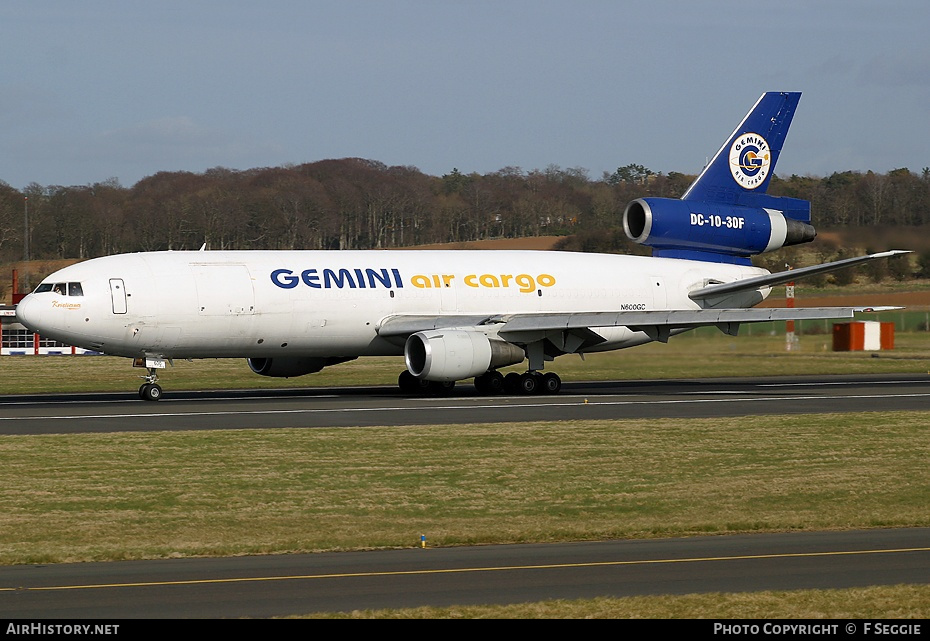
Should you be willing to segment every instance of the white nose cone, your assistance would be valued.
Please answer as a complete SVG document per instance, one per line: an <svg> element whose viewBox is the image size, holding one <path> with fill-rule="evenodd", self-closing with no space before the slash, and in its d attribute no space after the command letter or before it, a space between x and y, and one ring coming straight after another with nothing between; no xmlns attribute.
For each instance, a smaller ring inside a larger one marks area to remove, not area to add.
<svg viewBox="0 0 930 641"><path fill-rule="evenodd" d="M36 324L38 320L36 312L37 311L35 297L30 294L21 300L17 305L15 309L15 317L17 321L25 326L29 329L35 332L40 331Z"/></svg>

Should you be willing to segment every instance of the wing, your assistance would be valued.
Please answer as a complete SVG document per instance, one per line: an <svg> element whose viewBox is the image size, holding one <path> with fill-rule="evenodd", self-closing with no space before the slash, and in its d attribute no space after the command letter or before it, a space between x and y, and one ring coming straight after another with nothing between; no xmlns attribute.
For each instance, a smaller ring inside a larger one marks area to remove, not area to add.
<svg viewBox="0 0 930 641"><path fill-rule="evenodd" d="M766 288L816 274L825 273L864 262L908 252L890 251L795 270L743 279L731 282L705 282L704 286L687 294L692 300L701 301L705 308L690 309L638 311L536 312L506 314L444 315L433 316L413 315L393 315L382 320L377 329L380 336L397 344L420 332L440 330L456 330L455 334L479 332L525 349L531 371L541 370L544 362L562 354L605 348L612 349L644 343L636 337L625 345L615 342L610 347L604 329L622 327L644 334L649 340L667 342L671 335L702 326L714 326L724 333L735 336L741 324L774 321L853 318L857 312L878 311L897 308L844 307L830 308L773 308L725 307L737 302L731 295Z"/></svg>
<svg viewBox="0 0 930 641"><path fill-rule="evenodd" d="M594 328L609 327L626 327L634 331L641 331L654 340L665 342L673 331L703 326L715 326L725 333L736 336L740 324L774 321L853 318L856 312L885 311L898 307L836 307L832 308L747 308L643 311L547 312L504 314L424 316L420 315L393 315L382 320L378 329L379 335L386 338L403 339L416 332L449 328L485 327L493 330L506 341L525 344L544 339L554 341L555 332L564 332L563 339L573 334L574 340L561 340L564 351L573 351L603 341ZM765 288L879 259L910 253L904 249L884 252L724 283L712 282L687 294L693 300L722 303L732 294ZM576 343L575 349L565 348Z"/></svg>
<svg viewBox="0 0 930 641"><path fill-rule="evenodd" d="M562 332L574 336L581 341L576 347L564 351L574 351L580 347L599 342L596 327L626 327L634 331L642 331L654 340L665 342L673 331L704 326L713 326L730 335L736 335L740 324L790 320L835 319L853 318L857 312L888 311L896 307L823 307L816 308L709 309L689 310L590 312L544 312L495 315L466 315L432 316L397 315L384 318L378 329L379 335L386 338L405 337L417 332L437 329L487 326L508 342L527 343L544 338L552 339L555 332ZM561 340L564 347L570 347L574 341Z"/></svg>

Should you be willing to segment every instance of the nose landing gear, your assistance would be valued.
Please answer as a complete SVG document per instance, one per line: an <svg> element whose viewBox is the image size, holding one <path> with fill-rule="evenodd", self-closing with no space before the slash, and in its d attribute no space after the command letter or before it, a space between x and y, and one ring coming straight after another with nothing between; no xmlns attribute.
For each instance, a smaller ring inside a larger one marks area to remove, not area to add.
<svg viewBox="0 0 930 641"><path fill-rule="evenodd" d="M138 394L142 400L151 401L157 401L161 399L162 395L162 389L157 383L158 378L156 373L157 369L163 368L169 363L173 365L173 361L169 358L158 358L150 356L133 358L133 367L146 368L149 374L140 376L145 382L139 387Z"/></svg>
<svg viewBox="0 0 930 641"><path fill-rule="evenodd" d="M157 376L155 367L148 367L148 374L144 376L139 377L146 381L139 389L137 393L142 400L151 401L158 401L162 396L162 390L161 386L157 384Z"/></svg>
<svg viewBox="0 0 930 641"><path fill-rule="evenodd" d="M141 399L148 401L155 401L160 400L162 393L162 389L157 383L144 383L139 389L139 395Z"/></svg>

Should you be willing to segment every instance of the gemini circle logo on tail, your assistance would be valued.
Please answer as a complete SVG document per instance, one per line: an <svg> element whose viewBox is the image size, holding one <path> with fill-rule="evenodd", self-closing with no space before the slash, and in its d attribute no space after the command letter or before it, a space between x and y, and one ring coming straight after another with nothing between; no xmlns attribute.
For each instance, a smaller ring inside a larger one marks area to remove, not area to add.
<svg viewBox="0 0 930 641"><path fill-rule="evenodd" d="M769 174L771 163L771 155L770 148L767 142L761 135L753 133L746 133L737 137L732 143L729 154L730 171L735 181L742 187L746 189L755 189L765 181Z"/></svg>

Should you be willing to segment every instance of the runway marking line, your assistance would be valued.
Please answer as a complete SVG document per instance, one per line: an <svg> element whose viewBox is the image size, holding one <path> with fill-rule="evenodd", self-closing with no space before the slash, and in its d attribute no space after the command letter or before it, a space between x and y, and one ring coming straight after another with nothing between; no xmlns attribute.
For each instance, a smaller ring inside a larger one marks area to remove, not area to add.
<svg viewBox="0 0 930 641"><path fill-rule="evenodd" d="M520 403L522 404L468 405L457 405L410 407L336 408L308 408L285 410L211 411L197 412L181 412L118 414L62 415L38 416L0 417L0 421L51 420L154 418L177 417L285 414L339 413L366 412L420 411L454 410L539 408L541 403ZM681 399L651 399L639 401L590 401L586 403L579 402L567 403L559 402L545 403L545 407L575 407L581 405L602 406L683 404L744 402L748 401L767 402L823 400L827 398L860 399L917 398L930 397L930 393L903 394L843 395L834 397L821 395L807 396L784 396L749 398L742 396L735 398Z"/></svg>
<svg viewBox="0 0 930 641"><path fill-rule="evenodd" d="M930 552L930 547L913 548L795 553L747 555L716 557L704 557L673 559L652 559L625 561L613 561L490 567L434 569L428 570L408 570L304 575L257 577L240 577L221 579L198 579L167 581L53 586L27 587L2 587L0 591L45 591L114 588L151 587L295 580L425 575L440 574L573 568L624 566L681 563L686 563L821 557L922 552Z"/></svg>
<svg viewBox="0 0 930 641"><path fill-rule="evenodd" d="M816 381L814 382L782 383L759 383L758 387L786 387L823 386L827 385L834 386L843 386L862 385L862 381ZM881 381L871 381L865 384L871 385L894 384L926 384L928 380L883 380Z"/></svg>
<svg viewBox="0 0 930 641"><path fill-rule="evenodd" d="M815 382L768 383L758 383L754 385L761 388L796 387L848 386L863 385L863 381L835 381L831 382L817 381ZM244 398L240 396L217 396L205 398L171 398L163 399L163 403L170 402L223 402L239 400L257 400L274 399L279 397L271 394L260 394ZM52 404L86 404L91 405L98 404L125 403L126 399L110 400L85 400L78 398L73 400L54 400L45 402ZM753 394L751 390L713 390L705 391L679 392L683 394ZM867 382L871 385L894 384L926 384L928 380L879 380ZM3 405L10 406L33 405L35 401L6 401ZM307 399L322 399L339 398L339 394L310 395ZM591 398L584 394L562 394L559 398ZM423 397L415 400L431 401L429 400L442 401L446 399ZM479 401L484 399L472 397L464 397L462 401ZM611 396L634 396L638 393L620 393ZM643 381L628 381L640 385ZM540 398L540 402L546 402L546 398ZM554 402L549 404L559 405L560 403ZM656 382L669 382L664 380Z"/></svg>

